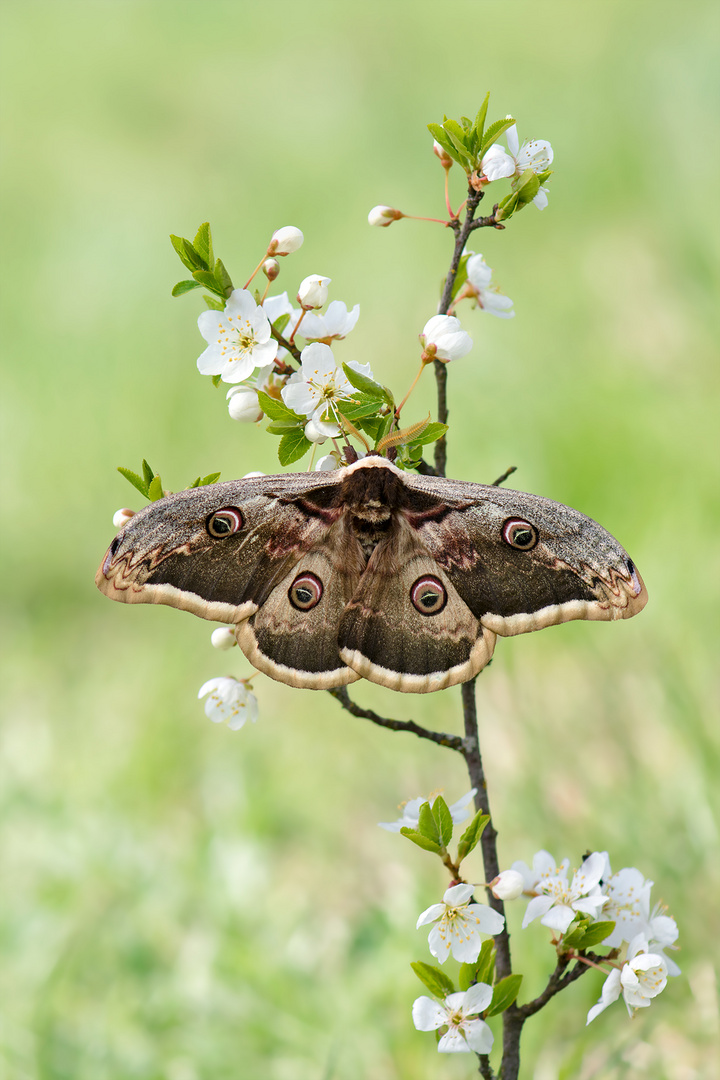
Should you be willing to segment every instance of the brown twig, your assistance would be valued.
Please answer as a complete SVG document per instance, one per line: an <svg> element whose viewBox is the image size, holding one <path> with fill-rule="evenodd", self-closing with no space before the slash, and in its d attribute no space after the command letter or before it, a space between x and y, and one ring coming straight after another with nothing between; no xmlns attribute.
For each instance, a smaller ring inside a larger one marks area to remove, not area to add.
<svg viewBox="0 0 720 1080"><path fill-rule="evenodd" d="M401 721L382 717L372 710L362 708L350 699L347 689L343 686L328 691L341 705L350 714L359 718L367 719L378 725L397 732L401 731L410 733L462 753L463 741L460 737L426 729L412 721Z"/></svg>
<svg viewBox="0 0 720 1080"><path fill-rule="evenodd" d="M491 486L500 486L511 475L517 470L517 466L511 466L499 477L495 480Z"/></svg>

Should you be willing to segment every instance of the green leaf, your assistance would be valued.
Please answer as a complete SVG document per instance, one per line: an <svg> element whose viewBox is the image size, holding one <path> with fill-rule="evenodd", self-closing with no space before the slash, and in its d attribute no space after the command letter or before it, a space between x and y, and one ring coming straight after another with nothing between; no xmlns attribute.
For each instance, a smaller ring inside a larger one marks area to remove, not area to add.
<svg viewBox="0 0 720 1080"><path fill-rule="evenodd" d="M484 154L491 145L495 143L500 136L514 124L516 123L515 119L511 117L496 121L488 127L484 134L482 142L482 154Z"/></svg>
<svg viewBox="0 0 720 1080"><path fill-rule="evenodd" d="M490 819L489 815L484 814L479 810L463 833L458 843L458 861L462 861L477 845L487 824Z"/></svg>
<svg viewBox="0 0 720 1080"><path fill-rule="evenodd" d="M412 962L411 967L416 975L430 991L436 997L442 998L456 991L451 979L442 971L438 968L423 962Z"/></svg>
<svg viewBox="0 0 720 1080"><path fill-rule="evenodd" d="M448 136L455 146L458 152L468 154L467 140L467 133L458 122L447 118L444 122L443 127Z"/></svg>
<svg viewBox="0 0 720 1080"><path fill-rule="evenodd" d="M208 269L212 267L214 262L211 233L209 222L204 222L199 228L193 242L193 247Z"/></svg>
<svg viewBox="0 0 720 1080"><path fill-rule="evenodd" d="M301 416L285 405L283 401L273 397L262 391L258 391L258 399L260 407L265 414L272 420L277 420L287 422L292 422L295 426L301 423L304 425L307 421L306 417Z"/></svg>
<svg viewBox="0 0 720 1080"><path fill-rule="evenodd" d="M148 488L148 498L152 501L157 501L163 498L165 494L162 487L160 475L155 475Z"/></svg>
<svg viewBox="0 0 720 1080"><path fill-rule="evenodd" d="M441 834L437 822L428 801L421 805L419 812L418 825L418 829L421 834L437 845L440 850L443 847Z"/></svg>
<svg viewBox="0 0 720 1080"><path fill-rule="evenodd" d="M223 289L216 279L213 272L201 269L193 271L193 277L205 287L225 300L225 294Z"/></svg>
<svg viewBox="0 0 720 1080"><path fill-rule="evenodd" d="M405 836L415 844L423 849L439 854L442 850L439 844L421 833L407 827L401 827L400 831L401 835Z"/></svg>
<svg viewBox="0 0 720 1080"><path fill-rule="evenodd" d="M208 308L222 311L225 307L225 303L217 298L205 295L203 298ZM219 385L220 376L214 376L213 379L214 385Z"/></svg>
<svg viewBox="0 0 720 1080"><path fill-rule="evenodd" d="M437 422L430 422L427 426L417 438L412 439L409 445L414 448L418 448L436 441L444 435L448 429L448 425Z"/></svg>
<svg viewBox="0 0 720 1080"><path fill-rule="evenodd" d="M363 394L355 394L352 399L341 399L337 404L338 412L349 420L354 421L358 419L377 414L382 402L377 397L369 397Z"/></svg>
<svg viewBox="0 0 720 1080"><path fill-rule="evenodd" d="M540 186L540 181L538 176L534 173L532 169L526 169L514 185L514 190L518 197L517 204L517 209L520 209L532 201L532 199L536 196Z"/></svg>
<svg viewBox="0 0 720 1080"><path fill-rule="evenodd" d="M147 486L151 483L156 474L154 470L150 467L148 462L143 458L142 465L143 473Z"/></svg>
<svg viewBox="0 0 720 1080"><path fill-rule="evenodd" d="M226 298L230 296L234 288L233 283L224 265L220 259L216 259L214 270L215 279L222 293Z"/></svg>
<svg viewBox="0 0 720 1080"><path fill-rule="evenodd" d="M581 950L585 950L601 943L610 935L615 927L615 921L605 921L592 923L584 932L580 942L575 947Z"/></svg>
<svg viewBox="0 0 720 1080"><path fill-rule="evenodd" d="M211 380L214 387L217 388L221 385L222 378L221 374L211 376Z"/></svg>
<svg viewBox="0 0 720 1080"><path fill-rule="evenodd" d="M191 490L200 486L200 479L199 475L192 483L187 486L186 490Z"/></svg>
<svg viewBox="0 0 720 1080"><path fill-rule="evenodd" d="M511 974L498 982L493 989L493 995L490 1006L486 1012L486 1017L493 1016L503 1012L514 1002L517 997L523 978L522 974Z"/></svg>
<svg viewBox="0 0 720 1080"><path fill-rule="evenodd" d="M388 391L382 386L366 375L355 370L347 364L343 363L342 368L347 378L354 388L371 397L381 400L387 400Z"/></svg>
<svg viewBox="0 0 720 1080"><path fill-rule="evenodd" d="M460 154L456 149L453 143L440 125L434 124L428 124L428 128L433 136L454 161L467 171L468 167L468 159L466 154Z"/></svg>
<svg viewBox="0 0 720 1080"><path fill-rule="evenodd" d="M495 946L493 940L489 939L483 942L478 958L474 963L462 963L459 975L459 985L461 990L467 990L473 983L482 982L491 985L494 977L495 955Z"/></svg>
<svg viewBox="0 0 720 1080"><path fill-rule="evenodd" d="M270 434L279 435L283 435L293 430L300 430L304 431L304 424L300 424L295 420L272 420L267 426L265 430Z"/></svg>
<svg viewBox="0 0 720 1080"><path fill-rule="evenodd" d="M204 486L216 483L219 479L221 472L217 471L207 475L200 480L200 486Z"/></svg>
<svg viewBox="0 0 720 1080"><path fill-rule="evenodd" d="M117 467L117 471L121 473L144 497L148 499L148 483L136 473L127 468L121 467Z"/></svg>
<svg viewBox="0 0 720 1080"><path fill-rule="evenodd" d="M171 295L174 297L180 296L190 291L201 287L199 282L192 280L184 280L179 282L172 288Z"/></svg>
<svg viewBox="0 0 720 1080"><path fill-rule="evenodd" d="M473 127L473 131L477 140L478 145L482 146L484 127L489 102L490 92L488 92L476 116Z"/></svg>
<svg viewBox="0 0 720 1080"><path fill-rule="evenodd" d="M290 319L290 313L286 313L279 316L272 324L273 328L281 335L282 335Z"/></svg>
<svg viewBox="0 0 720 1080"><path fill-rule="evenodd" d="M312 446L311 442L306 438L303 429L299 428L282 436L278 449L278 457L281 465L286 466L300 459Z"/></svg>
<svg viewBox="0 0 720 1080"><path fill-rule="evenodd" d="M448 807L443 797L439 795L435 800L432 806L432 811L443 846L445 849L452 838L453 832L453 821Z"/></svg>
<svg viewBox="0 0 720 1080"><path fill-rule="evenodd" d="M176 235L170 234L171 243L183 263L191 272L200 269L207 268L203 261L195 251L192 244L186 239Z"/></svg>

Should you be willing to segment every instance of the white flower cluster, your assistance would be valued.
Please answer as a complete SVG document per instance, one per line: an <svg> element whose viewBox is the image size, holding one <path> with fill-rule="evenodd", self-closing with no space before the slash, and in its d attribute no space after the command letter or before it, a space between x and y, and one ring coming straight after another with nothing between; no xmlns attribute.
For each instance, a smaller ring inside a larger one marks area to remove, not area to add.
<svg viewBox="0 0 720 1080"><path fill-rule="evenodd" d="M599 1001L588 1013L588 1023L622 994L630 1015L638 1008L646 1007L664 989L668 976L680 975L680 969L664 950L673 947L678 935L677 924L657 906L650 910L650 892L653 884L634 868L624 868L613 875L607 852L595 852L588 856L568 882L569 859L564 859L559 868L550 854L543 850L535 854L531 868L523 862L514 863L512 869L523 877L525 893L531 896L522 924L524 928L537 918L560 937L567 932L578 912L588 916L593 921L614 921L615 929L601 942L605 947L625 949L625 960L619 963L608 961L612 966Z"/></svg>

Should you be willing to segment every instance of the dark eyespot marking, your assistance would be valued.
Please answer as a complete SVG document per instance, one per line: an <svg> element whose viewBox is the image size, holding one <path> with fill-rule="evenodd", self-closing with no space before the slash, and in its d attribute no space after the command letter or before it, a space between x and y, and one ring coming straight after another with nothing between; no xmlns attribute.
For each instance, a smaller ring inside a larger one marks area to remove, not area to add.
<svg viewBox="0 0 720 1080"><path fill-rule="evenodd" d="M447 592L441 581L435 577L427 575L418 579L412 586L410 592L410 598L413 605L420 614L426 616L437 614L443 610L447 603Z"/></svg>
<svg viewBox="0 0 720 1080"><path fill-rule="evenodd" d="M206 527L208 532L212 537L220 539L225 538L235 533L242 528L244 523L242 514L238 508L234 507L226 507L215 512L209 516L206 522Z"/></svg>
<svg viewBox="0 0 720 1080"><path fill-rule="evenodd" d="M110 557L114 557L120 545L120 538L116 536L111 543L109 549L109 553Z"/></svg>
<svg viewBox="0 0 720 1080"><path fill-rule="evenodd" d="M631 577L635 574L636 570L635 566L632 560L628 558L627 563L627 568L629 573Z"/></svg>
<svg viewBox="0 0 720 1080"><path fill-rule="evenodd" d="M501 535L505 543L517 550L528 551L534 548L539 540L539 534L537 528L531 523L523 519L510 518L503 523Z"/></svg>
<svg viewBox="0 0 720 1080"><path fill-rule="evenodd" d="M288 597L292 606L301 611L309 611L319 603L323 594L323 585L319 578L310 572L306 572L295 578L288 591Z"/></svg>

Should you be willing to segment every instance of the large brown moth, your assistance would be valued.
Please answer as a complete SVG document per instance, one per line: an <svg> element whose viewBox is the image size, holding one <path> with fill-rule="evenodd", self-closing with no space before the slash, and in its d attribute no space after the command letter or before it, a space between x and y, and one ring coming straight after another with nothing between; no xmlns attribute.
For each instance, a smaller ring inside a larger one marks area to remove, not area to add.
<svg viewBox="0 0 720 1080"><path fill-rule="evenodd" d="M401 692L432 692L471 679L490 661L498 635L509 636L576 619L611 620L631 617L644 607L648 593L632 561L614 538L593 520L570 508L541 497L495 487L403 472L385 458L371 455L337 471L265 476L209 485L169 495L136 514L113 540L96 577L97 586L110 598L129 603L161 603L188 610L201 617L234 625L240 647L254 667L283 683L319 690L345 685L362 677Z"/></svg>

